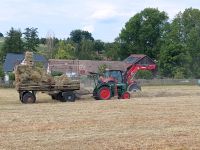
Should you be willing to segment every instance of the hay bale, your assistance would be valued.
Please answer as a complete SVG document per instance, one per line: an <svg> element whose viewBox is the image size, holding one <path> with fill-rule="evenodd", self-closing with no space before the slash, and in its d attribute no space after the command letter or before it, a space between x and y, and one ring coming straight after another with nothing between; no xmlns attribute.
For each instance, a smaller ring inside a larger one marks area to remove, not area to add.
<svg viewBox="0 0 200 150"><path fill-rule="evenodd" d="M71 80L65 75L63 73L63 75L56 77L54 77L56 87L57 86L63 86L68 84L68 82L69 84Z"/></svg>
<svg viewBox="0 0 200 150"><path fill-rule="evenodd" d="M33 52L28 52L28 50L25 54L25 59L24 60L26 65L32 66L33 64Z"/></svg>

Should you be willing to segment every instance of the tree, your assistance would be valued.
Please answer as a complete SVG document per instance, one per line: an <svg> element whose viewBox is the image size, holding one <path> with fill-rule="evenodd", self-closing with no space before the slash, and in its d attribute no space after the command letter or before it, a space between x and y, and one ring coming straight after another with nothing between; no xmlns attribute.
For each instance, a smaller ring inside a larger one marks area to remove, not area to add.
<svg viewBox="0 0 200 150"><path fill-rule="evenodd" d="M67 41L60 41L58 45L58 50L56 55L55 58L60 59L74 59L75 57L75 53L74 55L75 51L75 49L72 44L65 42Z"/></svg>
<svg viewBox="0 0 200 150"><path fill-rule="evenodd" d="M3 78L4 77L4 73L2 65L0 65L0 78Z"/></svg>
<svg viewBox="0 0 200 150"><path fill-rule="evenodd" d="M89 40L82 40L80 43L78 50L77 52L76 50L76 54L78 57L78 59L86 60L87 59L91 60L95 58L96 55L94 51L94 42Z"/></svg>
<svg viewBox="0 0 200 150"><path fill-rule="evenodd" d="M189 64L191 60L191 58L186 49L185 46L178 43L173 43L169 42L168 44L162 46L161 53L160 52L159 66L159 70L162 76L176 78L180 78L180 74L182 78L185 78L189 76L188 67L189 69Z"/></svg>
<svg viewBox="0 0 200 150"><path fill-rule="evenodd" d="M119 60L120 58L120 44L117 42L113 42L115 43L106 43L105 46L105 54L108 59L113 60Z"/></svg>
<svg viewBox="0 0 200 150"><path fill-rule="evenodd" d="M24 49L26 50L33 51L35 52L37 47L39 46L39 41L37 28L33 28L34 27L30 28L26 28L24 34L23 32L25 40Z"/></svg>
<svg viewBox="0 0 200 150"><path fill-rule="evenodd" d="M163 36L163 40L159 61L159 67L162 75L169 77L181 78L190 77L199 78L200 76L200 71L199 67L200 61L200 27L200 11L197 9L188 8L190 9L186 9L183 13L178 13L170 25L169 28L168 32Z"/></svg>
<svg viewBox="0 0 200 150"><path fill-rule="evenodd" d="M94 37L93 39L92 34L87 31L77 30L73 30L70 34L70 38L73 42L78 43L79 43L83 40L89 40L94 41Z"/></svg>
<svg viewBox="0 0 200 150"><path fill-rule="evenodd" d="M41 38L39 41L40 44L46 44L46 40L48 39L45 38Z"/></svg>
<svg viewBox="0 0 200 150"><path fill-rule="evenodd" d="M100 40L95 40L94 43L94 47L95 51L99 53L103 51L104 49L104 42L103 42Z"/></svg>
<svg viewBox="0 0 200 150"><path fill-rule="evenodd" d="M134 16L127 22L119 35L118 41L121 43L121 55L126 58L129 54L134 53L142 53L147 55L154 59L158 57L159 52L160 48L160 44L159 44L162 33L166 23L167 23L168 17L166 13L165 12L161 12L157 9L151 8L147 8L142 11Z"/></svg>
<svg viewBox="0 0 200 150"><path fill-rule="evenodd" d="M23 46L22 35L21 31L19 29L17 30L12 27L8 33L7 31L7 36L5 37L5 41L2 48L1 54L2 56L0 57L4 57L6 53L20 53L24 52Z"/></svg>
<svg viewBox="0 0 200 150"><path fill-rule="evenodd" d="M4 37L2 33L0 31L0 37Z"/></svg>
<svg viewBox="0 0 200 150"><path fill-rule="evenodd" d="M181 28L183 32L184 41L187 45L187 49L192 58L192 59L191 63L189 67L192 73L192 77L196 78L200 78L200 70L199 66L200 62L200 25L200 10L198 9L194 9L191 8L187 9L181 14L182 24Z"/></svg>

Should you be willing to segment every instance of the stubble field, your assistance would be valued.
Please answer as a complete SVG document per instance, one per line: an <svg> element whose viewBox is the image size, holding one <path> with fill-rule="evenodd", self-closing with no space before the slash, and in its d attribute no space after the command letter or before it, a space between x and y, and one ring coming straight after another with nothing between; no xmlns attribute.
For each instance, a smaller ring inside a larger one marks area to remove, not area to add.
<svg viewBox="0 0 200 150"><path fill-rule="evenodd" d="M101 149L139 149L143 150L148 149L200 149L200 87L196 86L154 86L150 87L143 87L143 91L132 95L132 99L128 100L120 100L114 99L107 101L94 101L90 96L85 96L81 99L73 103L63 103L51 100L50 96L38 93L36 104L21 104L18 99L18 93L13 89L0 89L0 149L35 149L39 150L72 149L83 149L88 150Z"/></svg>

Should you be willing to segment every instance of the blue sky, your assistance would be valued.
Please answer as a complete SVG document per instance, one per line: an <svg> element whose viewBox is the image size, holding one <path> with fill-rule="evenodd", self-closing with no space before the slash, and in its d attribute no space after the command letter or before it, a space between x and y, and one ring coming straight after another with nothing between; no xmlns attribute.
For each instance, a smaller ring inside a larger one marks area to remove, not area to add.
<svg viewBox="0 0 200 150"><path fill-rule="evenodd" d="M99 39L106 42L112 42L117 37L127 21L133 16L137 13L148 7L157 8L161 11L165 11L172 20L177 13L191 7L200 9L200 0L0 0L0 31L5 35L7 31L9 31L11 27L18 28L23 32L26 27L33 27L38 28L40 38L41 37L45 37L49 34L53 35L59 38L67 38L72 30L79 29L86 30L92 33L92 34L95 39Z"/></svg>

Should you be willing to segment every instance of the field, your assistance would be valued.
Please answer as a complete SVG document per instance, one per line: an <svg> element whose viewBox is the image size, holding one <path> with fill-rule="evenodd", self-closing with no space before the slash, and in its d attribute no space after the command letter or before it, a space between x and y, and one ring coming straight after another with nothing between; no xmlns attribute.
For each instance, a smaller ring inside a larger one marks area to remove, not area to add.
<svg viewBox="0 0 200 150"><path fill-rule="evenodd" d="M108 101L96 101L89 97L84 97L74 103L63 103L51 100L47 95L40 93L37 97L38 100L36 104L21 104L18 99L18 93L13 89L0 89L0 149L35 149L39 150L72 149L83 149L88 150L101 149L129 149L127 150L138 149L144 150L147 149L180 149L184 150L191 149L200 149L200 86L153 86L151 87L143 87L142 92L132 95L132 99L128 100L117 100L113 99Z"/></svg>

